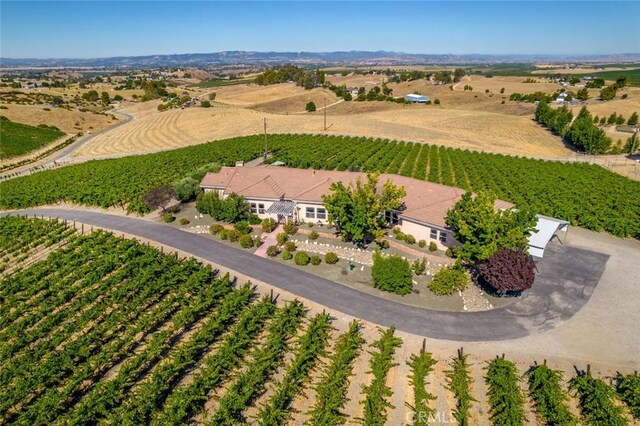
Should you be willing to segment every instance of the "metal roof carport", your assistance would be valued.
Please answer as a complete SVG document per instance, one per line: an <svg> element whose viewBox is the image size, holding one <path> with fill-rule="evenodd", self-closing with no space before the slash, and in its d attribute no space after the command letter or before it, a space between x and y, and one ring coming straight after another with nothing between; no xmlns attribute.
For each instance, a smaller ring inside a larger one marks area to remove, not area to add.
<svg viewBox="0 0 640 426"><path fill-rule="evenodd" d="M537 214L537 223L535 227L537 231L529 236L529 254L535 257L543 258L544 251L548 243L555 237L557 237L557 232L560 231L565 232L565 239L567 230L568 230L569 222L562 220Z"/></svg>

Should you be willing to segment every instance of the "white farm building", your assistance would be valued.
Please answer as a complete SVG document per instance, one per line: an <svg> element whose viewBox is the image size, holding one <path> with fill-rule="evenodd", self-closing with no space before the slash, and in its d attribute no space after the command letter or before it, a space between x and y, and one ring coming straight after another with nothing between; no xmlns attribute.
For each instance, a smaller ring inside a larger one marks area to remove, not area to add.
<svg viewBox="0 0 640 426"><path fill-rule="evenodd" d="M405 101L412 103L425 103L429 101L429 97L423 95L417 94L411 93L413 94L408 94L404 96Z"/></svg>

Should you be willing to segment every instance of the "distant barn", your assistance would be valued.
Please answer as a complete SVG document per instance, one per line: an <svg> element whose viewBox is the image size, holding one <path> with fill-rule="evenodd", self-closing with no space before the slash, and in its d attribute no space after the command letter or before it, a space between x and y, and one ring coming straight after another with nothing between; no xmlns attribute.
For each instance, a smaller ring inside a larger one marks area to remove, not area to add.
<svg viewBox="0 0 640 426"><path fill-rule="evenodd" d="M404 96L405 101L412 103L425 103L429 101L429 97L423 95L415 94L412 93Z"/></svg>

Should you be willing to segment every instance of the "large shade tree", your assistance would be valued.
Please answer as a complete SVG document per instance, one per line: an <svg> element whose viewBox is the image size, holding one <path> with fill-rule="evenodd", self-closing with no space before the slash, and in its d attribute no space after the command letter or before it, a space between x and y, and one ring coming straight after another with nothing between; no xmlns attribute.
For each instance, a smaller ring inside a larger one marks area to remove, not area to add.
<svg viewBox="0 0 640 426"><path fill-rule="evenodd" d="M372 236L377 239L381 238L384 233L383 229L386 225L385 218L385 213L400 208L403 204L402 200L406 194L404 187L394 185L389 179L379 189L378 185L379 174L368 174L365 181L359 177L354 185L345 186L341 181L332 183L330 187L330 193L323 195L323 202L329 214L329 218L334 222L344 238L350 241L361 242Z"/></svg>
<svg viewBox="0 0 640 426"><path fill-rule="evenodd" d="M461 246L452 248L455 256L461 260L473 263L482 262L487 260L500 249L521 249L527 246L529 236L534 229L536 221L535 215L528 209L507 209L501 210L495 208L496 197L490 191L479 192L476 196L469 192L465 193L461 198L447 214L445 222L450 227Z"/></svg>

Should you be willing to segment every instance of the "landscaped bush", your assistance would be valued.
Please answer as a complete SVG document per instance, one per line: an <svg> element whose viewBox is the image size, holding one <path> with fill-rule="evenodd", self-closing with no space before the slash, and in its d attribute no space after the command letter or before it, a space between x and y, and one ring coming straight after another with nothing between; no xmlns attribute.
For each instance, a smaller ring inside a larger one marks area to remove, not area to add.
<svg viewBox="0 0 640 426"><path fill-rule="evenodd" d="M191 222L188 219L183 217L184 218L180 218L179 223L179 224L184 226L185 225L189 224Z"/></svg>
<svg viewBox="0 0 640 426"><path fill-rule="evenodd" d="M248 220L249 224L253 225L257 225L261 224L262 220L255 214L250 214L248 218Z"/></svg>
<svg viewBox="0 0 640 426"><path fill-rule="evenodd" d="M317 231L313 230L314 231L311 231L309 235L309 239L314 240L318 239L319 235Z"/></svg>
<svg viewBox="0 0 640 426"><path fill-rule="evenodd" d="M294 260L296 265L303 266L307 265L310 261L310 258L308 254L304 251L300 251L296 253L295 258Z"/></svg>
<svg viewBox="0 0 640 426"><path fill-rule="evenodd" d="M228 232L230 232L226 229L224 228L220 230L218 234L221 240L227 240L228 238Z"/></svg>
<svg viewBox="0 0 640 426"><path fill-rule="evenodd" d="M278 245L282 245L286 242L288 238L288 234L285 232L281 232L283 233L278 233L276 236L276 240Z"/></svg>
<svg viewBox="0 0 640 426"><path fill-rule="evenodd" d="M467 272L462 269L454 267L443 267L435 274L432 280L428 285L429 289L436 295L450 295L455 293L456 291L465 289L469 282L470 278Z"/></svg>
<svg viewBox="0 0 640 426"><path fill-rule="evenodd" d="M252 237L254 238L254 244L256 247L260 247L264 242L261 238L261 237L256 235L256 236Z"/></svg>
<svg viewBox="0 0 640 426"><path fill-rule="evenodd" d="M406 236L403 232L399 231L398 232L394 232L394 236L397 240L404 241L406 237Z"/></svg>
<svg viewBox="0 0 640 426"><path fill-rule="evenodd" d="M286 241L284 244L284 248L286 251L293 252L295 251L297 247L293 241Z"/></svg>
<svg viewBox="0 0 640 426"><path fill-rule="evenodd" d="M308 222L307 224L308 228L313 228L315 224L313 223L315 222Z"/></svg>
<svg viewBox="0 0 640 426"><path fill-rule="evenodd" d="M418 241L418 245L420 248L424 248L426 245L426 241L423 239L422 239Z"/></svg>
<svg viewBox="0 0 640 426"><path fill-rule="evenodd" d="M277 227L277 223L274 219L270 218L266 218L262 220L262 230L267 233L271 232Z"/></svg>
<svg viewBox="0 0 640 426"><path fill-rule="evenodd" d="M501 249L489 258L490 259L479 266L482 279L499 293L502 294L526 290L532 287L535 277L534 270L535 264L528 254L522 250L513 250Z"/></svg>
<svg viewBox="0 0 640 426"><path fill-rule="evenodd" d="M412 263L411 267L415 273L417 275L421 275L425 273L426 271L426 260L427 259L423 258L421 259L417 259Z"/></svg>
<svg viewBox="0 0 640 426"><path fill-rule="evenodd" d="M382 290L391 292L402 295L410 293L412 289L412 274L410 266L408 262L399 256L395 255L389 256L382 256L377 250L373 256L372 276L374 287Z"/></svg>
<svg viewBox="0 0 640 426"><path fill-rule="evenodd" d="M268 247L266 252L269 257L274 257L278 255L279 254L279 250L278 246L273 245Z"/></svg>
<svg viewBox="0 0 640 426"><path fill-rule="evenodd" d="M241 234L236 230L234 229L232 230L228 230L227 232L227 236L229 241L234 243L237 242Z"/></svg>
<svg viewBox="0 0 640 426"><path fill-rule="evenodd" d="M332 252L327 252L325 255L325 263L329 264L333 264L337 263L339 259L336 253Z"/></svg>
<svg viewBox="0 0 640 426"><path fill-rule="evenodd" d="M414 236L412 235L408 234L406 235L405 236L404 241L409 244L412 245L416 243L416 240Z"/></svg>
<svg viewBox="0 0 640 426"><path fill-rule="evenodd" d="M311 255L310 261L312 265L319 265L321 262L321 258L317 255L313 255L312 257Z"/></svg>
<svg viewBox="0 0 640 426"><path fill-rule="evenodd" d="M224 229L225 228L221 225L219 224L212 224L209 229L211 234L216 235L220 233L220 231Z"/></svg>
<svg viewBox="0 0 640 426"><path fill-rule="evenodd" d="M293 235L297 233L298 229L298 228L292 220L288 220L283 227L285 232L290 235Z"/></svg>
<svg viewBox="0 0 640 426"><path fill-rule="evenodd" d="M178 181L173 184L173 189L176 195L176 198L183 202L187 202L195 199L201 190L199 185L200 181L192 177L184 177Z"/></svg>
<svg viewBox="0 0 640 426"><path fill-rule="evenodd" d="M209 215L215 220L223 221L231 223L243 220L248 217L250 205L245 200L243 196L233 193L229 194L226 198L222 199L217 191L199 194L196 203L196 208L200 213Z"/></svg>
<svg viewBox="0 0 640 426"><path fill-rule="evenodd" d="M282 253L282 259L285 260L289 260L293 258L293 256L291 252L287 250L284 250Z"/></svg>
<svg viewBox="0 0 640 426"><path fill-rule="evenodd" d="M388 241L385 239L384 239L379 242L380 249L389 249L390 245L389 241Z"/></svg>
<svg viewBox="0 0 640 426"><path fill-rule="evenodd" d="M248 221L244 220L237 222L234 224L234 228L238 233L243 234L248 234L250 233L252 229Z"/></svg>
<svg viewBox="0 0 640 426"><path fill-rule="evenodd" d="M252 236L247 234L244 234L239 237L238 241L241 247L246 249L251 248L254 246L254 240Z"/></svg>
<svg viewBox="0 0 640 426"><path fill-rule="evenodd" d="M438 246L437 245L434 241L431 241L429 244L429 250L430 252L434 252L438 250Z"/></svg>
<svg viewBox="0 0 640 426"><path fill-rule="evenodd" d="M170 223L174 221L175 221L176 218L170 213L165 213L162 217L164 222L166 223Z"/></svg>

